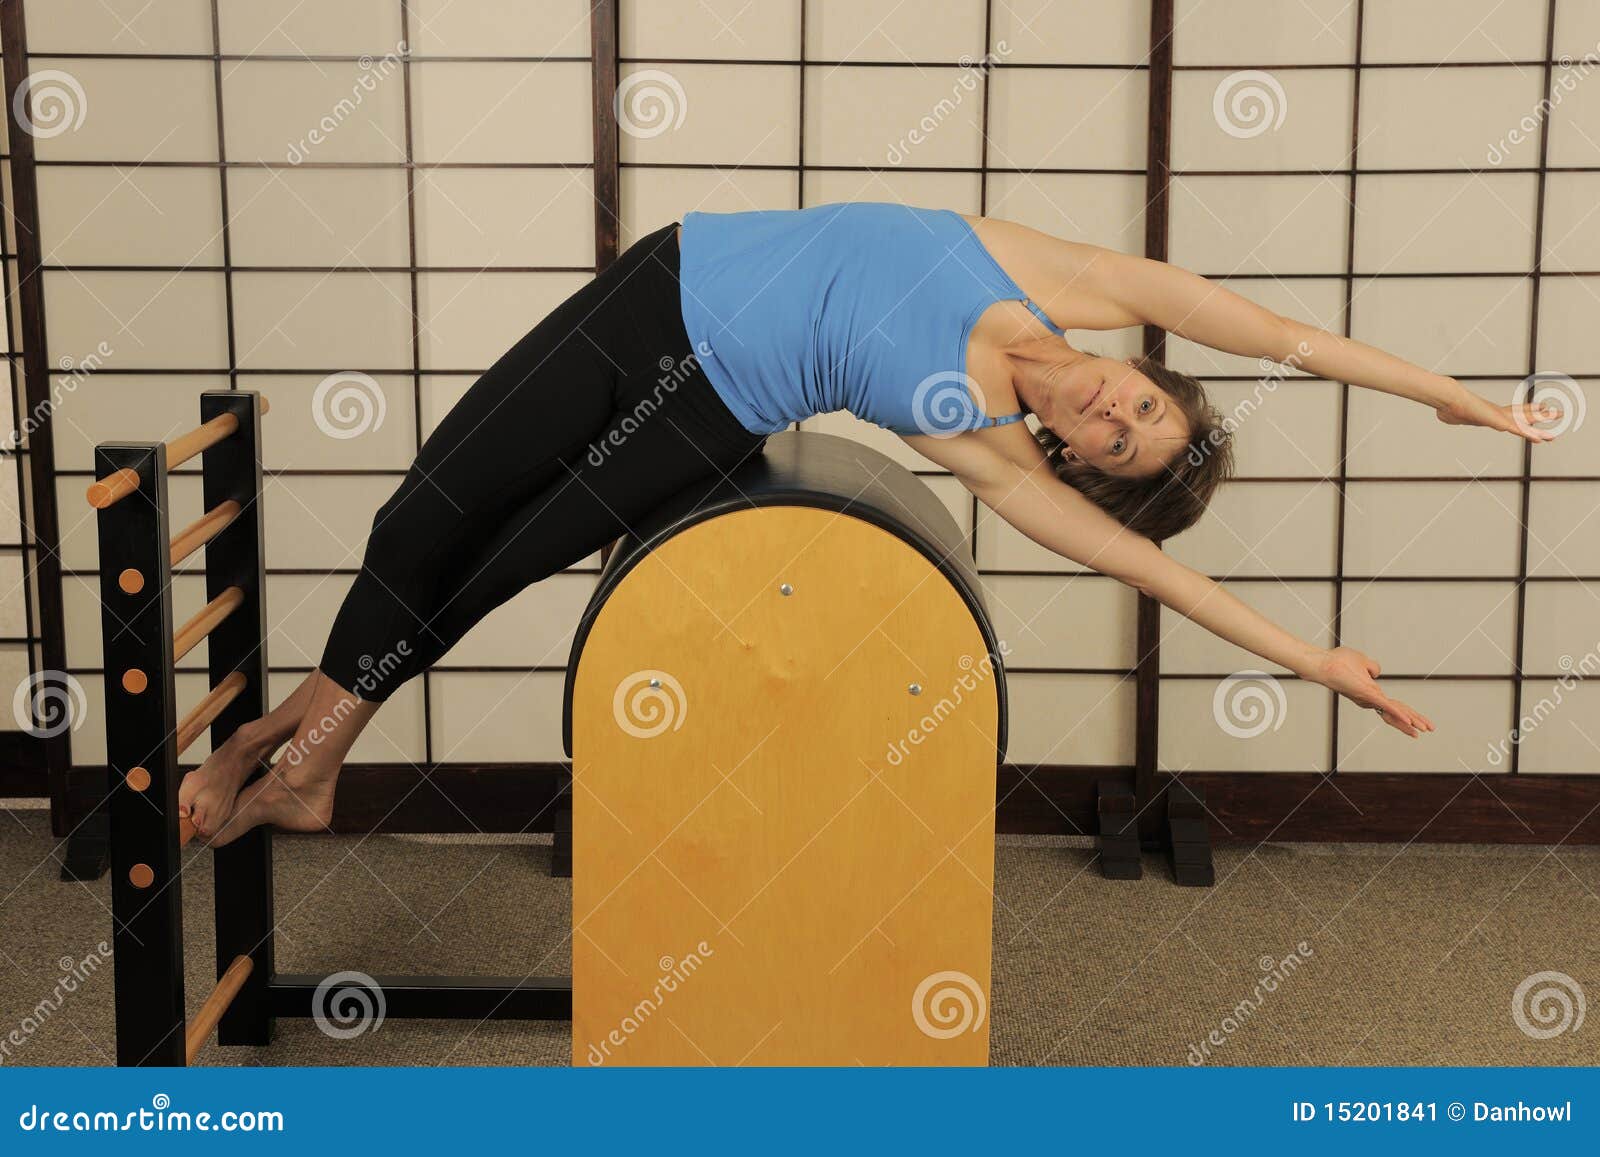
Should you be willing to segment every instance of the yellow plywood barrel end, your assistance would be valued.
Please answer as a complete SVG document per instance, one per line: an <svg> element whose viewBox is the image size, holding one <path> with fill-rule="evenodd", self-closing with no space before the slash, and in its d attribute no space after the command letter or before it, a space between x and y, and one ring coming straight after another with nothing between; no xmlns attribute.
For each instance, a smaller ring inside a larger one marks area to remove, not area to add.
<svg viewBox="0 0 1600 1157"><path fill-rule="evenodd" d="M878 526L819 508L771 506L717 516L681 532L641 560L610 595L583 647L573 692L573 1064L643 1065L985 1065L988 1053L998 675L970 608L922 554Z"/></svg>

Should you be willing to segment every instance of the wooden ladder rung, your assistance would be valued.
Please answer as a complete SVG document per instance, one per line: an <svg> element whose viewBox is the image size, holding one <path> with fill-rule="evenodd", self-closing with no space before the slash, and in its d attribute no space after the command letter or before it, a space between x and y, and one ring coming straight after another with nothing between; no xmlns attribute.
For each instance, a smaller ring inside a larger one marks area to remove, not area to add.
<svg viewBox="0 0 1600 1157"><path fill-rule="evenodd" d="M172 540L170 546L170 565L176 566L223 530L240 513L241 507L237 501L230 499L222 502L178 533Z"/></svg>
<svg viewBox="0 0 1600 1157"><path fill-rule="evenodd" d="M242 672L234 671L207 693L179 723L177 734L177 749L179 756L192 745L221 712L230 703L244 690L247 680Z"/></svg>
<svg viewBox="0 0 1600 1157"><path fill-rule="evenodd" d="M233 960L199 1010L189 1022L185 1037L186 1062L191 1065L215 1029L218 1023L253 970L253 961L250 956L240 955Z"/></svg>
<svg viewBox="0 0 1600 1157"><path fill-rule="evenodd" d="M173 643L173 662L182 658L243 603L243 591L237 586L229 586L215 598L211 600L175 633Z"/></svg>
<svg viewBox="0 0 1600 1157"><path fill-rule="evenodd" d="M231 412L216 417L166 443L166 464L169 472L198 454L229 437L238 430L238 417ZM89 504L96 509L105 509L136 491L139 486L139 473L130 466L94 481L88 488L87 497ZM261 415L269 411L268 399L263 395L259 401Z"/></svg>

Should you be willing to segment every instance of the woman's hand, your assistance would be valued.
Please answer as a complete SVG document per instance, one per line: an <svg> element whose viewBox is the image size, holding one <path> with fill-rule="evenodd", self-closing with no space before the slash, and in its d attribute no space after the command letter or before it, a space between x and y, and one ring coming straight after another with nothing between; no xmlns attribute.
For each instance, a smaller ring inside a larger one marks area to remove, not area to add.
<svg viewBox="0 0 1600 1157"><path fill-rule="evenodd" d="M1562 410L1547 402L1533 402L1500 406L1462 387L1452 392L1450 399L1436 407L1438 419L1448 425L1479 426L1514 434L1536 444L1552 441L1558 432L1537 429L1535 423L1552 421L1562 417Z"/></svg>
<svg viewBox="0 0 1600 1157"><path fill-rule="evenodd" d="M1384 722L1412 738L1435 729L1430 720L1407 705L1385 695L1376 681L1380 668L1378 662L1351 648L1342 646L1324 652L1304 671L1304 676L1343 695L1359 706L1376 709Z"/></svg>

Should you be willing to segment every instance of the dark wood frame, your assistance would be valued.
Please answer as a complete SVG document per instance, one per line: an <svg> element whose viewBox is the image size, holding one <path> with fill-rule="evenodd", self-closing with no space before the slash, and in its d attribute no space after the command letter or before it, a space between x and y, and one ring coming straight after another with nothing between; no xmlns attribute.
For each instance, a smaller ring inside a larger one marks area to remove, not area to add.
<svg viewBox="0 0 1600 1157"><path fill-rule="evenodd" d="M34 140L18 124L16 99L29 71L23 0L0 0L0 57L3 61L5 111L16 243L17 285L10 285L8 253L0 253L8 323L19 322L13 337L21 345L7 356L14 398L19 361L23 388L20 399L28 413L50 414L51 383L44 317ZM26 575L24 583L30 674L66 671L64 615L53 441L48 415L17 456L26 462L26 478L19 467L19 489L24 527L21 555ZM95 805L102 795L91 782L86 793L73 795L80 778L71 775L71 729L55 734L6 733L0 736L0 797L49 794L56 835L65 834L69 817ZM11 293L18 294L18 308L12 308Z"/></svg>
<svg viewBox="0 0 1600 1157"><path fill-rule="evenodd" d="M1559 825L1539 819L1550 806L1554 816L1584 814L1596 801L1600 778L1572 776L1519 777L1514 747L1510 776L1498 775L1480 780L1436 774L1380 775L1364 773L1298 773L1184 772L1183 781L1203 787L1212 801L1212 829L1219 838L1329 838L1409 839L1417 836L1416 816L1432 817L1436 806L1445 812L1428 824L1426 838L1519 841L1535 830L1542 838L1597 839L1591 825L1577 824L1569 835L1558 835ZM398 765L353 765L347 772L336 825L342 830L371 831L379 816L389 815L378 830L458 830L468 816L475 831L547 829L564 770L561 764L471 765L433 763L430 733L428 758L419 769ZM1150 599L1139 600L1135 666L1125 671L1083 668L1086 673L1120 675L1135 680L1137 707L1134 764L1103 767L1014 766L1003 769L1000 799L1001 826L1005 830L1092 832L1094 816L1087 785L1097 778L1120 777L1138 788L1140 799L1147 804L1157 799L1170 779L1158 770L1157 723L1160 680L1215 679L1217 675L1159 672L1159 607ZM620 161L617 123L612 101L620 74L617 0L599 0L592 8L590 60L592 64L596 270L603 268L617 254L620 232ZM1167 196L1174 175L1170 163L1172 90L1175 73L1194 67L1175 64L1172 51L1173 0L1151 0L1151 51L1146 62L1125 67L1148 72L1150 89L1147 164L1144 170L1114 170L1119 173L1144 176L1147 184L1146 254L1164 258L1168 249ZM16 212L26 228L19 231L20 289L23 304L25 365L30 399L48 395L49 369L44 343L43 304L40 289L36 199L31 141L23 134L13 133L13 180L16 187ZM1524 671L1522 650L1528 586L1543 581L1573 582L1573 578L1529 575L1527 517L1534 481L1598 481L1600 476L1546 478L1532 474L1531 454L1525 449L1520 473L1490 480L1519 483L1523 518L1517 574L1502 577L1517 586L1516 645L1513 675L1433 675L1431 681L1511 680L1513 687L1513 729L1520 714L1524 681L1539 675ZM802 99L797 165L750 165L745 168L793 172L803 194L804 173L845 167L807 163L803 104L808 66L866 67L903 67L906 62L860 64L809 59L805 49L806 3L800 0L801 44L799 61L743 61L750 66L797 66ZM1321 477L1245 478L1242 482L1332 482L1338 490L1337 534L1342 545L1347 485L1357 481L1461 481L1455 477L1429 479L1349 474L1348 469L1348 387L1340 383L1340 449L1336 474ZM61 635L60 568L52 550L40 549L41 607L45 663L65 666ZM1356 182L1367 173L1456 173L1448 169L1372 170L1361 168L1355 147L1359 139L1360 70L1399 67L1404 64L1364 64L1360 56L1365 4L1357 0L1351 151L1346 167L1327 172L1350 180L1352 226ZM1559 275L1542 269L1543 193L1548 173L1593 170L1548 166L1548 119L1541 128L1538 167L1500 170L1536 174L1539 190L1535 261L1532 273L1533 310L1529 370L1535 367L1539 293L1542 277ZM55 539L54 478L88 474L84 471L54 471L47 437L41 438L31 463L34 493L49 509L41 512L35 531L42 548ZM93 784L101 782L94 768L79 768L66 775L66 742L58 744L64 762L50 780L58 831L66 831L80 815L84 801L97 793L83 790L75 801L67 783ZM0 0L0 38L4 39L8 101L25 72L28 56L21 16L22 0ZM1385 808L1369 809L1355 822L1337 808L1323 808L1316 801L1329 794L1323 784L1336 774L1344 798L1359 801L1369 785L1382 785ZM1342 549L1338 550L1334 575L1226 576L1234 583L1307 581L1333 584L1336 616L1342 615L1342 586L1370 577L1344 573ZM1550 0L1545 59L1538 62L1463 62L1442 67L1502 67L1509 63L1543 67L1545 95L1551 90L1554 0ZM1315 274L1319 279L1343 279L1345 286L1344 327L1350 329L1349 307L1356 278L1365 276L1354 269L1354 227L1347 236L1347 258L1343 274ZM986 199L989 174L1018 171L990 164L988 152L989 81L983 83L984 150L979 171L982 196ZM414 161L411 154L411 59L403 60L406 105L408 200L416 169L430 167ZM1193 170L1177 176L1269 176L1322 170ZM1381 582L1454 581L1495 581L1493 576L1404 576L1377 576ZM179 162L175 164L217 168L226 199L228 169L258 164L229 162L219 150L219 162ZM1472 808L1452 801L1478 798L1476 782L1503 802L1498 808ZM421 364L414 332L412 365L370 372L411 375L420 390ZM415 205L409 203L411 242L410 278L414 305L417 281ZM1338 706L1331 695L1330 768L1338 765ZM1164 354L1164 335L1154 330L1145 334L1145 353L1158 358ZM230 344L231 340L231 274L246 267L231 265L231 251L225 235L223 272L230 291ZM220 71L223 60L235 59L221 53L218 38L210 55L182 55L183 59L212 60ZM932 166L900 166L907 171L970 173L974 170ZM280 372L245 370L230 365L229 374L234 385L256 373ZM1000 65L994 68L1073 69L1088 65ZM1159 819L1153 807L1140 817L1149 837ZM191 372L131 368L118 373L174 375ZM1352 68L1342 64L1273 66L1281 69ZM1064 168L1029 169L1037 173L1114 172ZM395 804L422 779L430 790L419 790L395 810ZM401 471L384 469L334 472L398 476ZM514 778L529 795L513 798L506 794ZM711 169L725 167L711 164L683 164L663 167ZM452 666L450 671L498 670L492 667ZM1303 804L1298 810L1279 805L1291 796ZM993 26L993 5L986 5L986 30ZM1502 380L1519 380L1515 374L1477 375ZM686 62L653 58L639 63L668 64ZM1390 273L1382 276L1399 278L1425 276L1417 273ZM1055 572L990 571L994 575ZM406 0L400 0L403 19L410 19ZM470 373L430 368L429 374ZM285 475L331 472L286 470ZM1335 617L1334 634L1340 635L1342 619ZM222 108L217 108L220 151ZM111 162L57 162L65 164L98 164ZM75 54L88 59L105 54ZM479 811L479 801L494 801ZM1206 71L1227 71L1208 64ZM213 4L213 33L218 32ZM1475 274L1439 274L1464 278ZM274 573L302 573L288 568ZM1282 812L1282 825L1272 818Z"/></svg>

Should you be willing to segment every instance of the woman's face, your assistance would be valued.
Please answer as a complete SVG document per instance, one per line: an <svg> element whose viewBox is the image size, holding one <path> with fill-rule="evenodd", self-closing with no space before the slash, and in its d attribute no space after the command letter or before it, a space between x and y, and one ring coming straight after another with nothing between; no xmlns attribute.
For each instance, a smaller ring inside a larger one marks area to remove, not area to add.
<svg viewBox="0 0 1600 1157"><path fill-rule="evenodd" d="M1051 384L1052 400L1049 428L1063 440L1074 456L1109 474L1141 478L1158 473L1184 450L1189 434L1188 422L1180 407L1147 377L1125 362L1103 357L1085 357L1062 368Z"/></svg>

